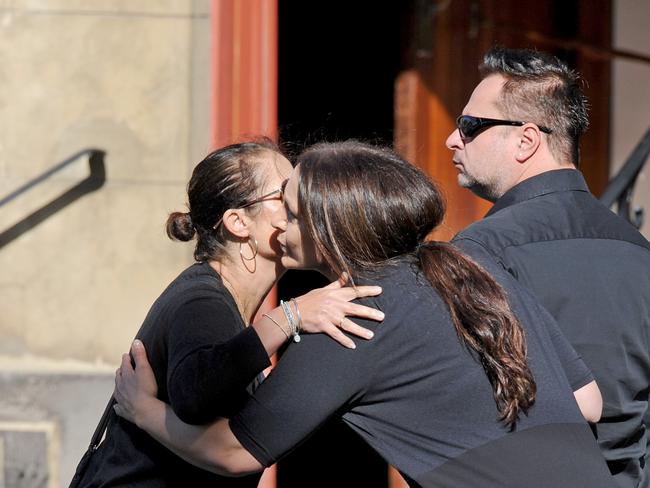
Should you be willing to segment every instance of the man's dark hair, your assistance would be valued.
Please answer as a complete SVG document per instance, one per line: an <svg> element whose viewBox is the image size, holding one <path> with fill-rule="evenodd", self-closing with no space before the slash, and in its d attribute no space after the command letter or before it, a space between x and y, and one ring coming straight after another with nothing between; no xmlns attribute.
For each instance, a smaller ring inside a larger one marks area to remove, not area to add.
<svg viewBox="0 0 650 488"><path fill-rule="evenodd" d="M486 53L479 67L479 71L483 79L491 75L500 75L506 78L498 105L504 115L509 118L538 124L551 128L552 132L548 137L550 151L559 162L568 161L579 167L579 140L588 127L588 100L580 88L581 80L579 75L556 57L546 53L525 49L509 49L501 47L494 47Z"/></svg>

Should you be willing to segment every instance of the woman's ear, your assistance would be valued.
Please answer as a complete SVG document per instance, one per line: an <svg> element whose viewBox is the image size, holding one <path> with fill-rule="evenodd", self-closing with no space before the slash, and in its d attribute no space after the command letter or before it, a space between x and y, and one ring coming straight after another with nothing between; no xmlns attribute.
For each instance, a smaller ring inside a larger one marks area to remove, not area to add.
<svg viewBox="0 0 650 488"><path fill-rule="evenodd" d="M222 225L233 235L240 238L247 238L250 234L249 224L251 219L246 214L244 209L229 209L224 213L223 218Z"/></svg>

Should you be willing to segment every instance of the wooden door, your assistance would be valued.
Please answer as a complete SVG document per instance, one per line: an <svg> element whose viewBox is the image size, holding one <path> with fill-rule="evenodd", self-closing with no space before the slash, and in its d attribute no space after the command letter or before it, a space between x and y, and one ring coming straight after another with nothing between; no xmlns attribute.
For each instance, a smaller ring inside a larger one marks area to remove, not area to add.
<svg viewBox="0 0 650 488"><path fill-rule="evenodd" d="M447 240L470 223L482 217L491 205L456 185L456 171L451 162L451 153L445 146L445 140L454 127L454 119L459 114L479 80L477 67L484 52L496 44L508 47L534 48L552 52L583 74L586 81L585 90L591 102L591 126L582 144L582 169L592 190L598 195L604 188L608 179L610 64L607 54L610 48L611 0L424 0L414 2L404 40L404 69L395 83L395 145L400 152L423 168L440 183L448 199L447 218L434 237Z"/></svg>

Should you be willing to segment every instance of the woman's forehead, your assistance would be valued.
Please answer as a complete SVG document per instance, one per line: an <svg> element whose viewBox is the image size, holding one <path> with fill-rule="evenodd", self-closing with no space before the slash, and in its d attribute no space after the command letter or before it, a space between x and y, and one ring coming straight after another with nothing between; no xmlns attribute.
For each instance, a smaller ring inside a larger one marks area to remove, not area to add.
<svg viewBox="0 0 650 488"><path fill-rule="evenodd" d="M259 170L263 173L262 177L264 186L277 186L291 175L292 167L290 162L282 155L273 151L266 151L259 160Z"/></svg>

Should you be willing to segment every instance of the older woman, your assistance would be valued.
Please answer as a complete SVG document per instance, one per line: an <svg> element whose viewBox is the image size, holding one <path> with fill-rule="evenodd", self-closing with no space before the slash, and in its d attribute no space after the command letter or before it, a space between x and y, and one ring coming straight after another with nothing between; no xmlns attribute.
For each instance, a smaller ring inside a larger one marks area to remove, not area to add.
<svg viewBox="0 0 650 488"><path fill-rule="evenodd" d="M169 217L166 230L170 238L187 242L196 237L195 263L180 274L153 304L137 336L148 345L153 372L160 387L157 397L170 404L178 416L189 423L204 423L236 413L256 385L258 376L269 364L269 356L291 338L299 340L299 332L325 332L349 349L356 346L340 329L368 338L373 334L344 317L350 315L381 320L383 313L349 301L356 297L374 295L381 291L379 287L349 288L336 281L326 288L314 291L266 313L258 321L253 319L263 299L284 271L277 237L285 218L282 186L292 169L288 160L269 142L249 142L224 147L210 154L196 166L188 186L189 212L174 212ZM105 439L93 455L80 486L164 487L169 486L222 486L255 487L259 478L257 474L236 479L222 477L196 468L173 454L136 426L113 415L109 423ZM288 323L287 313L301 318L301 323Z"/></svg>

